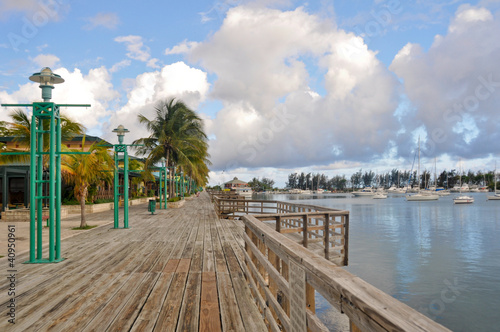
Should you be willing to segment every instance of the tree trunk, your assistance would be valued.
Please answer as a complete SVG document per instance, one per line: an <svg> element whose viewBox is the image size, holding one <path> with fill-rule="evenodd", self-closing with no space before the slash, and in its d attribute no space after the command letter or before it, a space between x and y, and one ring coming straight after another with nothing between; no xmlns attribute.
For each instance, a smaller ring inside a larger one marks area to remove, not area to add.
<svg viewBox="0 0 500 332"><path fill-rule="evenodd" d="M80 191L80 197L81 215L81 221L80 228L85 228L87 225L85 217L85 202L87 194L87 188L85 185Z"/></svg>

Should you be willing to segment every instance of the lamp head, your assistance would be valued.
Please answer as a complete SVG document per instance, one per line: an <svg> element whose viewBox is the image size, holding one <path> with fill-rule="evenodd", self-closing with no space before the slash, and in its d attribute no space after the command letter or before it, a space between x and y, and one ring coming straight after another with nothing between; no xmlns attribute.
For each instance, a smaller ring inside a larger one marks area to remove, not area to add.
<svg viewBox="0 0 500 332"><path fill-rule="evenodd" d="M61 76L54 73L52 71L49 67L44 67L39 73L35 73L29 77L30 80L41 84L39 86L42 90L42 97L45 102L49 102L52 97L52 89L54 88L54 84L59 84L64 82L64 80Z"/></svg>
<svg viewBox="0 0 500 332"><path fill-rule="evenodd" d="M118 139L120 144L124 143L123 142L123 138L125 134L129 132L130 131L123 126L124 125L120 125L111 132L113 132L117 133Z"/></svg>

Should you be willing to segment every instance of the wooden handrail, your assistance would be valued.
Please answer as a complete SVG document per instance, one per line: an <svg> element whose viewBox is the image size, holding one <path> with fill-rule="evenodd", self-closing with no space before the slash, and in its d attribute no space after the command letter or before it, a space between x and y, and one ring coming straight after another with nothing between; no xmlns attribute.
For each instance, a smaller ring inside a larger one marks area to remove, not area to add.
<svg viewBox="0 0 500 332"><path fill-rule="evenodd" d="M242 216L245 227L244 239L245 243L245 271L254 295L272 331L300 331L328 331L315 314L314 291L318 292L335 308L349 317L353 330L374 331L450 331L444 327L338 266L301 246L282 234L275 231L265 223L259 220L253 215Z"/></svg>
<svg viewBox="0 0 500 332"><path fill-rule="evenodd" d="M215 193L212 197L217 215L221 218L239 218L247 214L253 214L258 220L275 222L275 228L277 232L286 233L298 243L316 252L320 251L323 256L336 264L346 266L348 262L348 245L349 211L340 210L317 206L279 201L257 200L249 200L236 197L227 198Z"/></svg>

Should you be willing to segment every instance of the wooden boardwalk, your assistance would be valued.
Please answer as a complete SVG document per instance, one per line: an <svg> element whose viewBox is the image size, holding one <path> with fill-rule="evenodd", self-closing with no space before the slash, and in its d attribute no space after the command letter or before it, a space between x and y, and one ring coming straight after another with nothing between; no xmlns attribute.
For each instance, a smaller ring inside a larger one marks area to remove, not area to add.
<svg viewBox="0 0 500 332"><path fill-rule="evenodd" d="M16 260L16 325L8 323L8 285L2 273L3 280L0 284L0 331L246 331L268 331L252 298L241 267L244 263L242 234L244 225L237 221L217 219L207 194L203 193L200 197L186 203L181 209L157 210L155 215L148 214L146 205L130 206L130 228L115 230L109 224L62 241L61 255L67 259L57 264L20 264L29 259L27 254L17 255ZM108 214L111 223L113 216L111 211L99 215ZM3 269L6 274L8 268L4 264Z"/></svg>

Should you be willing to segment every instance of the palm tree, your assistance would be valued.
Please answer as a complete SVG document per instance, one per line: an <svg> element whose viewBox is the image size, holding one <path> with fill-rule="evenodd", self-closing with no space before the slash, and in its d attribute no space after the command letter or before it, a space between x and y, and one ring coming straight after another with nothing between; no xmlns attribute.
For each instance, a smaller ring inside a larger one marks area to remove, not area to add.
<svg viewBox="0 0 500 332"><path fill-rule="evenodd" d="M29 150L31 134L31 118L21 109L15 109L9 114L13 122L4 122L0 127L0 133L4 136L12 136L15 142L20 144L25 150ZM60 116L61 124L61 139L63 142L68 140L77 135L83 135L85 130L84 126L63 115ZM14 162L28 162L30 157L27 155L5 155L0 157L0 164ZM47 151L49 147L49 133L45 133L43 138L44 146L44 151ZM42 128L49 130L49 119L43 121ZM48 160L48 155L44 157L44 169Z"/></svg>
<svg viewBox="0 0 500 332"><path fill-rule="evenodd" d="M159 102L155 108L156 114L154 119L150 120L141 114L138 116L139 122L145 125L150 133L149 137L137 139L134 144L142 145L136 149L140 155L148 155L145 165L146 170L159 162L163 156L166 160L167 166L172 166L174 170L178 167L196 180L199 185L203 185L207 182L208 172L207 164L209 160L207 137L203 130L203 121L195 112L187 107L183 102L171 99ZM170 185L169 192L171 198L173 194L173 189ZM168 175L172 178L172 173Z"/></svg>
<svg viewBox="0 0 500 332"><path fill-rule="evenodd" d="M85 217L85 203L87 196L89 186L103 181L111 183L113 177L114 161L108 150L110 146L105 146L95 143L88 148L88 154L70 154L65 156L62 161L61 172L68 184L74 184L74 196L80 201L81 211L81 221L80 228L85 228L87 225ZM84 152L83 146L78 152Z"/></svg>

